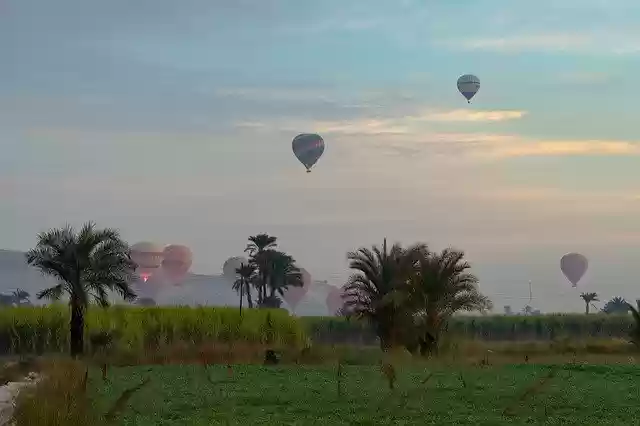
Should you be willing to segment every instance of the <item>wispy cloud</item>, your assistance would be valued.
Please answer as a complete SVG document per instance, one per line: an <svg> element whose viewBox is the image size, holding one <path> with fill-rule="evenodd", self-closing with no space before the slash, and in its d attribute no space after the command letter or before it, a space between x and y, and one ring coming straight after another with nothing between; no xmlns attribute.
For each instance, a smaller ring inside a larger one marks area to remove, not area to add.
<svg viewBox="0 0 640 426"><path fill-rule="evenodd" d="M640 33L623 34L619 33L583 33L557 32L559 33L522 34L503 37L487 37L483 36L435 41L434 44L447 47L454 50L482 50L508 54L513 53L539 51L543 52L576 53L592 53L622 55L628 55L640 53Z"/></svg>
<svg viewBox="0 0 640 426"><path fill-rule="evenodd" d="M596 140L529 140L522 138L514 138L513 142L497 145L493 144L487 155L493 157L504 158L513 157L536 156L559 156L582 155L614 155L618 156L631 155L640 155L640 141L618 141Z"/></svg>
<svg viewBox="0 0 640 426"><path fill-rule="evenodd" d="M477 111L465 109L450 110L452 111L426 113L421 117L411 117L411 119L438 122L495 122L520 119L524 117L527 113L526 111L514 110Z"/></svg>
<svg viewBox="0 0 640 426"><path fill-rule="evenodd" d="M407 91L396 89L390 91L380 90L360 90L356 91L342 89L338 90L330 87L320 88L286 87L226 87L213 90L213 95L223 98L237 98L251 101L266 102L309 103L323 103L342 108L378 108L390 103L407 103L415 100L414 95Z"/></svg>
<svg viewBox="0 0 640 426"><path fill-rule="evenodd" d="M520 119L527 115L526 111L508 110L496 110L478 111L463 109L444 111L431 110L419 114L388 118L369 118L344 121L318 121L312 122L301 120L286 120L270 122L252 121L237 122L235 127L277 131L294 131L302 129L314 129L314 131L329 134L356 135L418 135L424 132L429 123L489 123Z"/></svg>
<svg viewBox="0 0 640 426"><path fill-rule="evenodd" d="M404 155L416 155L426 151L458 159L462 157L489 160L539 156L539 157L589 155L632 156L640 155L640 141L626 140L532 138L515 134L447 132L437 131L428 126L430 122L492 122L523 117L525 113L521 111L465 111L455 110L450 112L428 113L423 115L389 119L365 119L349 121L319 121L247 122L236 123L236 127L251 131L268 132L295 132L306 129L337 139L367 137L367 143Z"/></svg>

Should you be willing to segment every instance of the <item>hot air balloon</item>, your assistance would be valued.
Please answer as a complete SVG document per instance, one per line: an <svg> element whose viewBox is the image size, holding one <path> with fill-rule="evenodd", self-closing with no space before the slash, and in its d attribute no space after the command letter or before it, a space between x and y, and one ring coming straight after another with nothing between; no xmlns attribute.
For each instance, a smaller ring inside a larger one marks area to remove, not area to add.
<svg viewBox="0 0 640 426"><path fill-rule="evenodd" d="M192 264L192 252L187 246L181 245L169 245L163 250L164 256L162 262L162 268L164 276L174 285L182 282L189 270Z"/></svg>
<svg viewBox="0 0 640 426"><path fill-rule="evenodd" d="M586 257L578 253L570 253L565 255L561 258L560 265L562 271L565 276L571 283L573 287L576 287L578 283L582 278L588 269L588 261Z"/></svg>
<svg viewBox="0 0 640 426"><path fill-rule="evenodd" d="M467 99L468 103L470 103L470 101L475 95L478 91L480 87L480 80L475 75L468 74L460 76L457 81L457 85L458 89L463 96Z"/></svg>
<svg viewBox="0 0 640 426"><path fill-rule="evenodd" d="M248 264L248 260L246 258L239 256L235 256L237 257L232 257L226 260L223 265L223 275L226 280L232 285L234 284L238 277L236 270L240 268L244 264Z"/></svg>
<svg viewBox="0 0 640 426"><path fill-rule="evenodd" d="M308 173L322 155L325 148L324 140L318 134L300 134L293 139L292 144L292 150L297 158L305 167Z"/></svg>
<svg viewBox="0 0 640 426"><path fill-rule="evenodd" d="M163 258L163 247L157 244L149 242L141 242L134 244L131 248L131 258L137 265L136 271L141 278L145 282L153 275L157 272L161 265Z"/></svg>
<svg viewBox="0 0 640 426"><path fill-rule="evenodd" d="M329 292L326 299L326 304L330 315L334 315L338 313L342 309L343 305L343 297L342 299L343 291L341 288L330 286L332 287Z"/></svg>
<svg viewBox="0 0 640 426"><path fill-rule="evenodd" d="M303 287L291 286L287 287L283 294L283 298L287 304L291 307L294 312L297 306L302 300L308 291L311 284L312 280L311 276L306 269L300 268L299 270L301 274L303 283Z"/></svg>

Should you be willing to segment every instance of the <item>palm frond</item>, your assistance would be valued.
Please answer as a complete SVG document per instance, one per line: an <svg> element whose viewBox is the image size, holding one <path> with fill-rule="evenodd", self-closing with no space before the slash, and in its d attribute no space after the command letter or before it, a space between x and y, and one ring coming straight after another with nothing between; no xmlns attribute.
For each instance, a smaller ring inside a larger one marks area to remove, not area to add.
<svg viewBox="0 0 640 426"><path fill-rule="evenodd" d="M65 290L64 285L61 283L55 286L42 290L37 293L37 298L40 299L59 300L64 292Z"/></svg>

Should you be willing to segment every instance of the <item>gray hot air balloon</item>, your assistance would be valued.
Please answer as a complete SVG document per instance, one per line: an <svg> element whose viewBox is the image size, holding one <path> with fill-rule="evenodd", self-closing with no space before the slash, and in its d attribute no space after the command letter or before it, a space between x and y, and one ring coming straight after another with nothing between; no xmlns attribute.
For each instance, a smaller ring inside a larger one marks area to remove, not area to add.
<svg viewBox="0 0 640 426"><path fill-rule="evenodd" d="M478 91L480 87L480 80L475 75L468 74L460 76L457 81L457 85L458 89L463 96L467 99L468 103L470 103L470 101L475 95Z"/></svg>
<svg viewBox="0 0 640 426"><path fill-rule="evenodd" d="M561 258L560 265L562 271L565 276L571 283L573 287L576 287L578 282L579 282L586 272L588 267L588 261L586 257L578 253L570 253L565 255Z"/></svg>
<svg viewBox="0 0 640 426"><path fill-rule="evenodd" d="M297 159L305 166L308 174L312 168L323 154L325 147L324 139L316 134L300 134L293 139L292 144L292 149Z"/></svg>

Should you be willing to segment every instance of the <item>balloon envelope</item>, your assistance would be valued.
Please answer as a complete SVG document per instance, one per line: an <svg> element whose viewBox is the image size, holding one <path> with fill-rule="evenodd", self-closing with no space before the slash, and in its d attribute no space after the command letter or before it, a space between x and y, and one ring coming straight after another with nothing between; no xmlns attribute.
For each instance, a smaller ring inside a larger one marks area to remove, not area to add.
<svg viewBox="0 0 640 426"><path fill-rule="evenodd" d="M579 282L586 272L588 268L588 261L586 257L578 253L570 253L565 255L561 258L560 265L562 271L566 278L571 282L573 287L576 287L578 282Z"/></svg>
<svg viewBox="0 0 640 426"><path fill-rule="evenodd" d="M136 271L145 282L156 272L161 265L164 256L163 247L157 244L149 242L141 242L134 244L131 248L131 258L137 265Z"/></svg>
<svg viewBox="0 0 640 426"><path fill-rule="evenodd" d="M168 245L163 252L162 268L164 274L172 284L178 284L184 279L192 264L192 252L187 246L181 245Z"/></svg>
<svg viewBox="0 0 640 426"><path fill-rule="evenodd" d="M332 286L328 294L326 299L326 303L329 313L333 315L337 314L339 310L343 308L343 298L342 300L343 290L340 288Z"/></svg>
<svg viewBox="0 0 640 426"><path fill-rule="evenodd" d="M478 91L480 87L480 80L475 75L467 74L460 77L457 81L457 85L458 89L462 95L466 98L468 102L473 98Z"/></svg>
<svg viewBox="0 0 640 426"><path fill-rule="evenodd" d="M285 301L294 311L297 306L302 300L308 291L311 284L312 280L311 276L306 269L302 268L298 268L302 276L303 286L299 287L289 286L283 293L283 298Z"/></svg>
<svg viewBox="0 0 640 426"><path fill-rule="evenodd" d="M311 169L322 155L325 148L324 140L318 134L300 134L293 139L292 144L292 150L299 161L304 165L309 173Z"/></svg>
<svg viewBox="0 0 640 426"><path fill-rule="evenodd" d="M234 284L238 276L236 270L240 268L244 264L248 264L248 260L244 257L240 256L236 256L228 259L224 262L223 267L223 276L230 284Z"/></svg>

